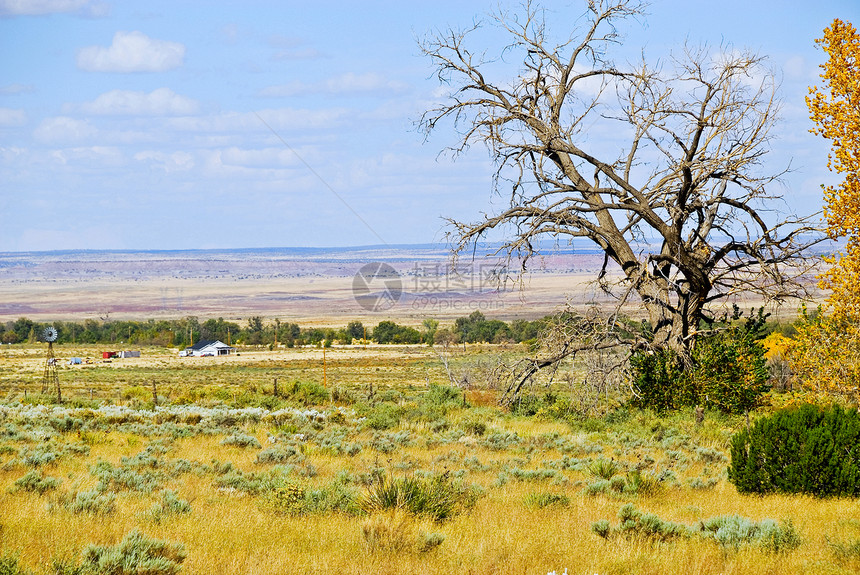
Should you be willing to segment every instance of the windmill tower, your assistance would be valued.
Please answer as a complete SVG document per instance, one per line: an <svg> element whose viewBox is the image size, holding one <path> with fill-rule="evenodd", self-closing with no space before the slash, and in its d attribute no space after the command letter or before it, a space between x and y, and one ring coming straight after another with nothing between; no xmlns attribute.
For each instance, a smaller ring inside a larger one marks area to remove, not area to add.
<svg viewBox="0 0 860 575"><path fill-rule="evenodd" d="M41 394L46 394L52 387L56 389L58 402L61 402L61 393L55 358L53 348L53 342L57 340L58 334L57 330L52 326L43 329L42 339L48 343L48 347L42 384Z"/></svg>

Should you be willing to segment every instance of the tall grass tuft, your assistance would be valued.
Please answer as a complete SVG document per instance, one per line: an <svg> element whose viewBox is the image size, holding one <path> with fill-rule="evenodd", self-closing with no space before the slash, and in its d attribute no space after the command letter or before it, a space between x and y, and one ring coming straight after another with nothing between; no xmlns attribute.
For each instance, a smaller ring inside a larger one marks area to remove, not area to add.
<svg viewBox="0 0 860 575"><path fill-rule="evenodd" d="M365 495L358 505L367 514L385 510L401 510L414 515L424 516L437 522L443 522L472 507L476 503L477 495L474 489L465 487L460 483L452 480L448 473L420 478L412 476L396 477L391 473L378 473L373 477Z"/></svg>
<svg viewBox="0 0 860 575"><path fill-rule="evenodd" d="M609 480L614 476L619 473L620 469L619 465L613 460L597 459L589 465L588 470L593 476L601 478L605 480Z"/></svg>
<svg viewBox="0 0 860 575"><path fill-rule="evenodd" d="M638 470L632 470L627 473L625 491L645 496L655 495L664 491L664 485L655 474L648 472L642 472Z"/></svg>

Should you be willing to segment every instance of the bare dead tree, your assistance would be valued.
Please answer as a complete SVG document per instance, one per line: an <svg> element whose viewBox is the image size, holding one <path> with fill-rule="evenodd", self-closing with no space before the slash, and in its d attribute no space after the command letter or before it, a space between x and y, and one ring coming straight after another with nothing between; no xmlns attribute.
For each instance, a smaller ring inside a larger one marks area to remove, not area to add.
<svg viewBox="0 0 860 575"><path fill-rule="evenodd" d="M642 15L644 4L637 0L586 0L587 12L571 37L553 44L545 12L528 1L520 11L495 13L490 20L511 38L495 60L471 42L483 23L464 30L448 30L427 37L421 45L441 84L450 90L446 100L422 115L421 125L428 135L450 121L460 136L450 151L456 156L478 142L490 149L496 163L495 186L500 193L510 185L510 206L477 222L449 221L455 254L468 249L497 227L507 233L499 253L526 266L543 237L590 240L606 254L598 280L619 306L634 302L644 307L654 334L647 344L686 353L711 305L741 292L761 294L770 302L803 293L802 275L813 265L804 259L807 248L819 239L810 239L811 219L794 215L780 196L778 184L785 171L769 172L764 163L778 111L777 82L761 56L745 51L686 47L663 65L618 65L609 57L610 48L622 42L616 24ZM569 341L557 337L558 347L515 367L507 393L515 393L536 372L580 348L617 344L619 336L607 332L604 338L578 333ZM592 133L615 134L611 146L601 145ZM607 272L613 262L621 271L617 282ZM518 62L520 70L510 74L509 62ZM574 323L565 327L575 330L587 325Z"/></svg>
<svg viewBox="0 0 860 575"><path fill-rule="evenodd" d="M591 370L583 385L603 390L617 374L623 362L604 362L603 352L618 347L623 340L624 331L620 325L617 314L607 314L593 305L585 315L579 314L569 305L549 318L537 339L539 345L531 357L520 358L511 363L499 362L493 375L503 392L499 402L509 404L516 400L527 386L532 383L540 372L547 369L546 382L550 385L561 365L562 360L580 355L586 357L586 362L599 369ZM573 375L564 374L570 384Z"/></svg>

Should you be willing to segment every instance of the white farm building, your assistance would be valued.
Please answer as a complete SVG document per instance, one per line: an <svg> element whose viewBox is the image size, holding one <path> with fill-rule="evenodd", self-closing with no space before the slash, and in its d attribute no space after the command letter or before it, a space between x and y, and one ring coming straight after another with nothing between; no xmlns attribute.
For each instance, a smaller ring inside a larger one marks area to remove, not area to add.
<svg viewBox="0 0 860 575"><path fill-rule="evenodd" d="M189 357L221 356L231 354L235 352L235 348L229 346L218 340L202 340L192 346L186 348L179 353L180 357Z"/></svg>

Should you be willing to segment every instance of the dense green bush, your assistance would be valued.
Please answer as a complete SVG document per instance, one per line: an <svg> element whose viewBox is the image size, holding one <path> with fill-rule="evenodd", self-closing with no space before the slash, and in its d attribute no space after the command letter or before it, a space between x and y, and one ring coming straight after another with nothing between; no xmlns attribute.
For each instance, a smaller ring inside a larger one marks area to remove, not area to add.
<svg viewBox="0 0 860 575"><path fill-rule="evenodd" d="M759 405L764 393L769 390L767 362L764 356L766 350L753 336L753 332L743 329L722 333L699 342L693 353L694 368L692 372L693 385L700 403L727 413L741 413L754 409Z"/></svg>
<svg viewBox="0 0 860 575"><path fill-rule="evenodd" d="M674 409L695 403L696 397L689 380L685 375L682 363L678 355L669 349L665 349L654 352L640 352L633 355L630 360L631 375L636 395L631 402L635 407L644 408L650 408L660 411Z"/></svg>
<svg viewBox="0 0 860 575"><path fill-rule="evenodd" d="M685 406L702 405L728 413L742 413L753 409L759 405L766 391L770 389L764 348L755 338L756 330L748 325L741 328L735 328L699 339L685 363L677 353L668 349L634 354L630 361L631 375L636 395L631 402L635 407L665 411Z"/></svg>
<svg viewBox="0 0 860 575"><path fill-rule="evenodd" d="M744 430L732 437L731 462L728 472L729 478L741 493L769 493L773 492L804 493L820 497L833 496L860 496L860 413L855 409L846 410L838 406L826 408L809 405L779 411L768 417L760 419L748 430Z"/></svg>

